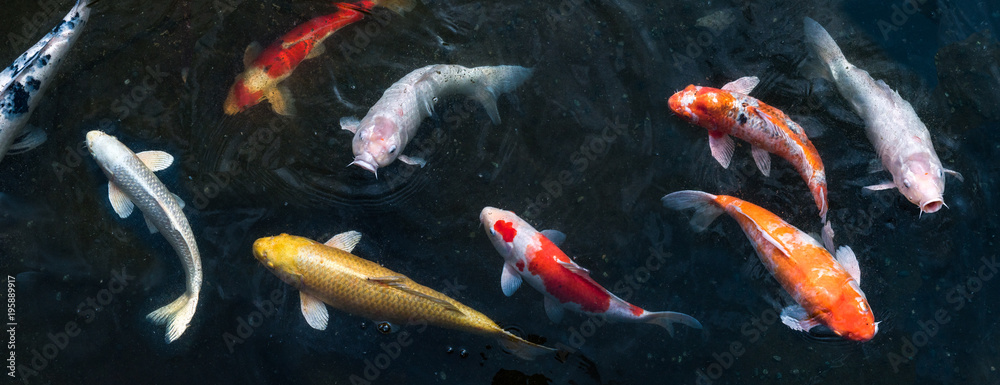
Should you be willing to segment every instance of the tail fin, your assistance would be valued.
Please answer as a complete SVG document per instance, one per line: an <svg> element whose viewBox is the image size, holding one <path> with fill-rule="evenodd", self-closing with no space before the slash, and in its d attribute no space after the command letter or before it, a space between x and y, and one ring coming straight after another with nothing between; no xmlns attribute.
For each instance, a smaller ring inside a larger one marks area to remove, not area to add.
<svg viewBox="0 0 1000 385"><path fill-rule="evenodd" d="M686 314L667 311L660 312L647 312L639 317L639 321L660 326L666 329L671 336L672 337L674 333L673 326L674 323L679 323L692 328L702 329L702 324L694 318Z"/></svg>
<svg viewBox="0 0 1000 385"><path fill-rule="evenodd" d="M505 350L522 359L528 360L532 360L541 355L553 353L557 350L551 348L533 343L520 338L504 330L498 338L498 340Z"/></svg>
<svg viewBox="0 0 1000 385"><path fill-rule="evenodd" d="M193 296L185 293L171 303L152 312L147 315L147 319L151 320L155 324L160 325L167 324L167 332L165 336L165 342L171 343L182 335L190 323L195 313L198 301L197 293Z"/></svg>
<svg viewBox="0 0 1000 385"><path fill-rule="evenodd" d="M412 10L415 6L415 0L375 0L374 3L379 6L389 9L401 15L405 14L407 12Z"/></svg>
<svg viewBox="0 0 1000 385"><path fill-rule="evenodd" d="M518 66L508 65L503 65L492 67L477 67L473 69L479 77L478 81L480 86L476 88L471 96L477 100L483 105L494 124L500 124L500 119L497 107L497 97L501 94L510 92L527 80L533 72L533 69Z"/></svg>
<svg viewBox="0 0 1000 385"><path fill-rule="evenodd" d="M691 208L695 208L695 213L691 220L691 225L699 232L705 230L719 215L723 213L723 209L715 202L716 196L705 192L689 190L685 190L672 193L667 195L662 198L662 202L666 207L677 210L681 210Z"/></svg>
<svg viewBox="0 0 1000 385"><path fill-rule="evenodd" d="M836 65L840 65L840 61L846 61L846 60L840 48L826 30L817 22L808 17L804 17L804 32L806 41L812 48L815 53L827 66L826 70L830 72L830 67Z"/></svg>

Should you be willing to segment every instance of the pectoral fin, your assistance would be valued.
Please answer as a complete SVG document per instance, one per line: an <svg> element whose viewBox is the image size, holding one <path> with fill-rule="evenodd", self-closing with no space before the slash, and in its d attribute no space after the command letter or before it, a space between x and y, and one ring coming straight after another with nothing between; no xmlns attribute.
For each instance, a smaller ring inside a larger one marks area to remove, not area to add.
<svg viewBox="0 0 1000 385"><path fill-rule="evenodd" d="M944 172L956 178L961 182L964 182L964 178L961 173L958 172L953 170L948 169L944 169Z"/></svg>
<svg viewBox="0 0 1000 385"><path fill-rule="evenodd" d="M341 129L349 131L356 134L359 126L360 122L357 117L350 116L352 117L342 117L340 120Z"/></svg>
<svg viewBox="0 0 1000 385"><path fill-rule="evenodd" d="M261 52L262 48L260 44L256 42L250 43L245 50L243 58L243 63L245 68L250 68L254 62Z"/></svg>
<svg viewBox="0 0 1000 385"><path fill-rule="evenodd" d="M860 285L861 279L861 272L858 260L857 260L856 256L851 248L847 246L842 246L836 250L836 260Z"/></svg>
<svg viewBox="0 0 1000 385"><path fill-rule="evenodd" d="M709 135L709 142L712 155L723 167L728 169L733 155L735 145L732 139L729 135L724 135L717 137Z"/></svg>
<svg viewBox="0 0 1000 385"><path fill-rule="evenodd" d="M749 94L759 83L759 78L755 76L749 76L747 77L743 77L726 84L722 88L722 90L740 93L743 94Z"/></svg>
<svg viewBox="0 0 1000 385"><path fill-rule="evenodd" d="M168 167L172 164L174 159L172 155L163 151L144 151L136 154L136 155L146 167L155 172L162 170Z"/></svg>
<svg viewBox="0 0 1000 385"><path fill-rule="evenodd" d="M397 159L407 164L421 167L422 169L426 165L426 161L422 158L418 157L412 157L405 155L399 155Z"/></svg>
<svg viewBox="0 0 1000 385"><path fill-rule="evenodd" d="M445 309L461 313L460 309L450 302L446 300L432 296L416 290L407 285L408 278L401 276L386 276L384 277L369 277L368 280L394 288L406 293L419 297L441 306Z"/></svg>
<svg viewBox="0 0 1000 385"><path fill-rule="evenodd" d="M550 320L554 323L559 323L563 317L564 309L562 304L557 300L547 295L544 298L544 305L546 314Z"/></svg>
<svg viewBox="0 0 1000 385"><path fill-rule="evenodd" d="M549 229L541 231L541 234L551 241L551 242L557 246L561 246L562 242L563 244L567 236L562 232L555 230Z"/></svg>
<svg viewBox="0 0 1000 385"><path fill-rule="evenodd" d="M184 209L186 205L184 201L179 196L175 194L171 194L181 209Z"/></svg>
<svg viewBox="0 0 1000 385"><path fill-rule="evenodd" d="M896 185L892 182L884 182L884 183L873 185L866 186L863 188L872 191L878 191L897 188L896 187Z"/></svg>
<svg viewBox="0 0 1000 385"><path fill-rule="evenodd" d="M32 128L26 133L9 146L8 154L16 154L25 152L33 149L44 143L47 139L46 133L40 128Z"/></svg>
<svg viewBox="0 0 1000 385"><path fill-rule="evenodd" d="M770 154L765 150L757 146L752 146L752 155L755 162L757 166L760 170L764 176L769 176L770 170Z"/></svg>
<svg viewBox="0 0 1000 385"><path fill-rule="evenodd" d="M504 294L509 297L515 292L516 292L522 283L522 278L514 266L510 265L509 263L505 263L503 267L501 279L501 287Z"/></svg>
<svg viewBox="0 0 1000 385"><path fill-rule="evenodd" d="M342 250L349 253L353 250L359 242L362 236L360 232L354 231L353 230L335 235L326 242L325 245Z"/></svg>
<svg viewBox="0 0 1000 385"><path fill-rule="evenodd" d="M294 99L287 87L281 85L269 88L265 92L265 97L269 102L273 110L280 115L289 116L294 116L296 112L294 105Z"/></svg>
<svg viewBox="0 0 1000 385"><path fill-rule="evenodd" d="M126 218L133 212L134 204L129 199L113 182L109 182L108 187L109 195L109 199L115 212L122 218Z"/></svg>
<svg viewBox="0 0 1000 385"><path fill-rule="evenodd" d="M781 319L783 324L794 330L807 332L820 324L820 323L813 319L808 317L808 313L799 305L795 304L784 308L781 313Z"/></svg>
<svg viewBox="0 0 1000 385"><path fill-rule="evenodd" d="M302 313L309 326L318 330L325 330L329 319L329 315L324 303L318 299L310 295L300 291L300 305Z"/></svg>

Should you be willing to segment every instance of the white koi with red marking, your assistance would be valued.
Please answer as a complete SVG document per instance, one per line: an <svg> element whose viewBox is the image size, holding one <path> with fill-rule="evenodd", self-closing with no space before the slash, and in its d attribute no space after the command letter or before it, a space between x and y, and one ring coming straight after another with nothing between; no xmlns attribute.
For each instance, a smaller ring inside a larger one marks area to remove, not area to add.
<svg viewBox="0 0 1000 385"><path fill-rule="evenodd" d="M867 136L874 147L883 165L893 175L893 181L865 187L870 190L898 189L909 201L917 205L923 213L934 213L944 206L945 174L950 174L962 181L962 176L958 172L944 168L934 149L928 129L915 112L912 106L882 80L875 81L868 72L849 63L836 43L823 27L815 21L807 17L803 20L806 40L828 70L828 75L840 93L865 122Z"/></svg>
<svg viewBox="0 0 1000 385"><path fill-rule="evenodd" d="M612 321L629 322L641 322L659 325L673 334L673 323L680 323L693 328L702 328L701 324L689 315L673 312L650 312L629 303L614 295L590 277L589 271L574 262L557 247L565 239L565 235L555 230L538 231L512 212L486 206L481 212L480 218L492 243L505 261L502 272L501 285L505 295L511 296L524 281L543 294L546 312L552 322L559 322L565 309L588 314L599 314Z"/></svg>

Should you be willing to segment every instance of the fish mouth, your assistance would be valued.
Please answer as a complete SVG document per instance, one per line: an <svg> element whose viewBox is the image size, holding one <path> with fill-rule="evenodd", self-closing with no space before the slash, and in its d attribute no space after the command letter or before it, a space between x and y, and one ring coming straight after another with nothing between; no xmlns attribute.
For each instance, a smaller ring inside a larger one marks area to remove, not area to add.
<svg viewBox="0 0 1000 385"><path fill-rule="evenodd" d="M377 171L378 167L374 159L371 155L367 153L362 154L355 157L355 158L348 166L356 165L375 174L377 180Z"/></svg>
<svg viewBox="0 0 1000 385"><path fill-rule="evenodd" d="M922 203L920 207L922 213L933 213L938 211L941 207L945 205L942 199L936 199L926 202Z"/></svg>

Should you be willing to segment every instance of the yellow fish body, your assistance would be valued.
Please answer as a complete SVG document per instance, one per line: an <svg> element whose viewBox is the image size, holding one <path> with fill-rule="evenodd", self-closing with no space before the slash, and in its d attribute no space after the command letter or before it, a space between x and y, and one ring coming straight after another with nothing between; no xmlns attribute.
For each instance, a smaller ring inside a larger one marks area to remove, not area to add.
<svg viewBox="0 0 1000 385"><path fill-rule="evenodd" d="M324 303L357 316L400 324L424 321L428 324L497 338L505 349L523 359L529 359L554 350L527 341L505 331L485 315L443 294L415 282L407 277L350 253L362 235L354 230L333 237L325 244L301 237L285 234L257 239L253 246L254 256L280 278L300 291L301 309L308 324L319 330L325 330L329 317Z"/></svg>

